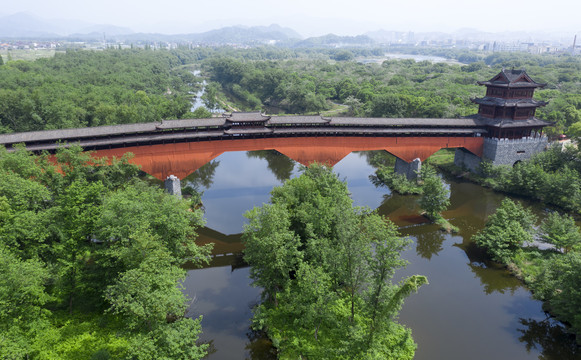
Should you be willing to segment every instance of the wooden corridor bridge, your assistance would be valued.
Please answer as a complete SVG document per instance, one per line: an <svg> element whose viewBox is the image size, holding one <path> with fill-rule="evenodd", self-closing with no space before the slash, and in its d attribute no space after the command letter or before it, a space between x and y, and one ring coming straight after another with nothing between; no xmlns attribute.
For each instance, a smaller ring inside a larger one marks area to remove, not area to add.
<svg viewBox="0 0 581 360"><path fill-rule="evenodd" d="M417 158L423 161L441 148L463 148L478 157L482 157L484 137L487 132L486 121L477 117L457 119L423 119L330 117L314 116L266 116L258 112L239 112L225 115L221 117L204 119L168 120L160 122L18 133L0 135L0 143L10 151L17 144L24 144L28 150L35 152L45 151L54 152L60 147L78 144L87 151L93 151L96 157L120 157L129 151L134 154L131 162L141 166L142 171L162 180L172 174L182 179L226 151L275 150L305 165L316 162L333 166L352 151L385 150L408 163Z"/></svg>

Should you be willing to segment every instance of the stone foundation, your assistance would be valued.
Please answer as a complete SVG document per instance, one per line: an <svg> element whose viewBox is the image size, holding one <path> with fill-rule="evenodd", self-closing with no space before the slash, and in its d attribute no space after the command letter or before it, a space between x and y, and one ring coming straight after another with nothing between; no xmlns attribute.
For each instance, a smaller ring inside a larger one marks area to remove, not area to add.
<svg viewBox="0 0 581 360"><path fill-rule="evenodd" d="M547 137L542 137L532 138L531 137L519 139L507 139L485 138L483 148L483 159L489 161L494 165L508 165L512 166L517 162L530 159L535 154L544 151L548 145L548 141ZM477 172L481 161L479 157L462 148L457 148L455 153L454 162L456 166L468 169L473 172Z"/></svg>
<svg viewBox="0 0 581 360"><path fill-rule="evenodd" d="M462 148L456 148L455 152L454 161L455 165L461 168L470 170L472 172L478 172L481 161L480 157Z"/></svg>
<svg viewBox="0 0 581 360"><path fill-rule="evenodd" d="M532 155L544 151L548 145L548 141L547 137L539 137L535 138L507 139L485 138L484 145L483 157L494 165L514 165L516 162L530 159Z"/></svg>
<svg viewBox="0 0 581 360"><path fill-rule="evenodd" d="M404 161L397 157L394 170L398 174L405 175L408 180L416 179L421 169L421 160L418 158L414 159L413 161L409 163Z"/></svg>
<svg viewBox="0 0 581 360"><path fill-rule="evenodd" d="M165 191L171 195L179 196L177 197L181 198L182 197L181 188L181 183L179 178L173 175L169 175L171 176L168 176L164 183Z"/></svg>

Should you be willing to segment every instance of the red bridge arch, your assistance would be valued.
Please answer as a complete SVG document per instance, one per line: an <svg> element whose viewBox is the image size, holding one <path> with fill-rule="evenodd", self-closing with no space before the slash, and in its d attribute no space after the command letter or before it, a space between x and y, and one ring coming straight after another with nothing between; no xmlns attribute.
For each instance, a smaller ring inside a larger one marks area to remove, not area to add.
<svg viewBox="0 0 581 360"><path fill-rule="evenodd" d="M304 165L317 162L333 166L350 153L354 151L385 150L408 163L418 157L423 161L437 151L443 148L464 148L478 156L482 156L484 138L480 137L291 137L289 138L264 138L206 141L163 144L96 150L95 157L119 157L128 152L134 153L132 163L140 165L143 171L161 180L170 175L174 175L182 179L213 159L225 152L238 151L269 150L276 150L283 154Z"/></svg>

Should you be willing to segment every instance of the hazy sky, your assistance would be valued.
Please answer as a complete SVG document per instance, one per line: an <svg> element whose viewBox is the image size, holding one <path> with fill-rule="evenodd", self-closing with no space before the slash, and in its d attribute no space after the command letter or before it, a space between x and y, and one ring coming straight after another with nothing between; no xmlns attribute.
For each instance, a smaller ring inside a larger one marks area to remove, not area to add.
<svg viewBox="0 0 581 360"><path fill-rule="evenodd" d="M293 28L303 35L319 35L332 32L340 35L355 34L382 29L404 31L442 31L449 32L466 27L489 31L561 30L569 32L581 32L581 0L482 0L478 1L456 0L350 0L186 0L100 0L96 1L70 0L15 0L4 2L0 10L3 15L24 11L46 18L76 19L94 23L125 26L137 31L175 33L204 31L230 25L268 25L274 23Z"/></svg>

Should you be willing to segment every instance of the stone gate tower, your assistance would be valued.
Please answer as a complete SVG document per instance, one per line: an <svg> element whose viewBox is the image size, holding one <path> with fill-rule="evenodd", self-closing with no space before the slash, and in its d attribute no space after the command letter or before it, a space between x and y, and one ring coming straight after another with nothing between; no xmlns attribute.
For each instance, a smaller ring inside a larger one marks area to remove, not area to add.
<svg viewBox="0 0 581 360"><path fill-rule="evenodd" d="M535 118L535 112L538 107L545 106L546 102L534 100L533 95L536 88L541 88L547 85L537 83L530 78L524 70L503 70L488 81L478 82L479 85L484 85L487 89L485 97L472 99L473 102L479 105L478 114L470 116L483 124L486 130L483 155L482 159L465 150L457 149L454 162L458 166L465 167L473 171L477 170L481 160L489 161L494 165L513 165L517 162L528 159L534 154L544 150L547 145L547 137L543 135L543 128L551 123Z"/></svg>

